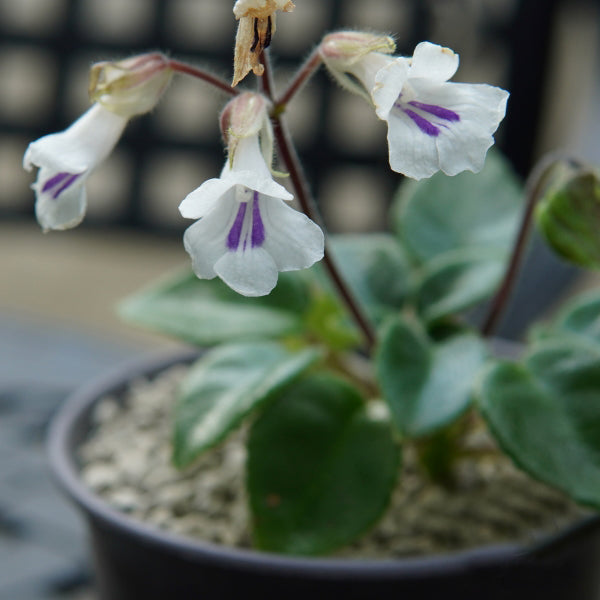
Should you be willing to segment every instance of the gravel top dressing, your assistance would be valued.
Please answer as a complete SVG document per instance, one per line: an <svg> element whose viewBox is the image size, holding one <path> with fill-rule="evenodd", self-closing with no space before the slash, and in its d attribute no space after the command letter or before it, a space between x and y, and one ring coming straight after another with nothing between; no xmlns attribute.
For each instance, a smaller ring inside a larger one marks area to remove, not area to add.
<svg viewBox="0 0 600 600"><path fill-rule="evenodd" d="M177 365L151 380L135 380L122 399L106 397L95 408L91 435L80 450L83 481L113 506L137 519L178 534L236 547L251 547L249 516L244 488L245 429L231 434L224 443L203 455L191 469L179 472L170 462L171 414L177 387L188 369ZM415 456L409 449L403 452L403 472L385 516L363 539L336 554L351 557L403 557L448 552L503 542L526 542L532 540L533 532L554 532L585 514L562 494L530 479L516 470L508 460L495 452L488 438L481 434L470 441L471 455L461 460L457 487L451 491L424 480L415 467Z"/></svg>

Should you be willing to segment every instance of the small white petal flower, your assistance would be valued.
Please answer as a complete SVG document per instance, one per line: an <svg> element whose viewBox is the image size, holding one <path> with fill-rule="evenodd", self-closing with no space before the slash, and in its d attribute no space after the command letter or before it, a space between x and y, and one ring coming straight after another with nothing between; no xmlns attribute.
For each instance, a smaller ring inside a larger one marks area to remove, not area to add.
<svg viewBox="0 0 600 600"><path fill-rule="evenodd" d="M375 106L377 116L388 123L389 166L395 171L416 179L429 177L439 170L451 176L468 169L477 173L483 166L487 151L494 143L493 135L505 114L508 94L505 90L485 84L452 83L448 81L457 70L459 58L452 50L427 42L422 42L416 48L412 59L373 52L348 62L344 70L357 78L368 92Z"/></svg>
<svg viewBox="0 0 600 600"><path fill-rule="evenodd" d="M227 161L219 179L208 180L184 199L179 208L182 215L187 218L201 219L185 230L184 246L191 256L194 270L198 277L209 279L218 276L235 291L246 296L264 296L275 287L279 272L307 268L323 257L324 237L320 228L302 213L296 211L284 203L294 198L285 188L274 181L261 152L258 135L253 135L238 141L232 164Z"/></svg>
<svg viewBox="0 0 600 600"><path fill-rule="evenodd" d="M37 179L32 187L36 193L36 217L44 231L68 229L79 224L83 218L86 208L86 195L84 183L89 175L109 154L121 136L128 119L105 109L96 103L67 129L61 132L45 136L30 144L24 156L23 165L25 169L30 170L35 166L39 168Z"/></svg>
<svg viewBox="0 0 600 600"><path fill-rule="evenodd" d="M388 122L388 136L390 164L393 170L417 179L428 177L441 170L450 176L465 170L477 172L482 169L487 151L494 143L493 135L505 114L508 94L505 90L485 84L448 83L458 68L458 56L450 50L424 41L417 46L411 61L399 58L379 70L375 76L375 84L371 92L378 116Z"/></svg>

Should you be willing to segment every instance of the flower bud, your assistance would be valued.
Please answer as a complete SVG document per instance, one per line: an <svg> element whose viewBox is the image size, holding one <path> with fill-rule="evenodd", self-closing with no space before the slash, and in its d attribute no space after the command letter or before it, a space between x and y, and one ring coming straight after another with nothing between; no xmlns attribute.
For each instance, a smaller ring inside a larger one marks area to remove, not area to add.
<svg viewBox="0 0 600 600"><path fill-rule="evenodd" d="M170 81L172 74L168 59L160 53L148 53L119 61L111 62L100 62L93 65L90 71L89 95L91 100L100 104L105 108L117 114L128 118L151 111L159 100Z"/></svg>
<svg viewBox="0 0 600 600"><path fill-rule="evenodd" d="M234 153L240 140L252 136L257 135L262 131L267 133L264 141L271 145L271 156L272 154L272 142L268 140L272 137L268 113L269 104L266 98L259 94L247 92L237 96L226 105L220 117L220 123L221 131L228 148L230 160L233 160ZM271 160L272 156L265 159Z"/></svg>
<svg viewBox="0 0 600 600"><path fill-rule="evenodd" d="M545 239L555 252L563 258L582 267L593 268L600 268L600 235L600 184L599 173L588 169L578 168L561 164L559 169L554 172L554 181L550 183L536 210L536 221Z"/></svg>

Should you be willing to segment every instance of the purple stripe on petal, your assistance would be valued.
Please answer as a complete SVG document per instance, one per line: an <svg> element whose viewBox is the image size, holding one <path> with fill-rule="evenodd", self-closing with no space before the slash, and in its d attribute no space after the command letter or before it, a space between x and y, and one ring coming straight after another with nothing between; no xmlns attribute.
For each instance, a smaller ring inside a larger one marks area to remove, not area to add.
<svg viewBox="0 0 600 600"><path fill-rule="evenodd" d="M57 199L60 194L74 183L80 176L78 173L74 175L70 175L62 184L58 189L54 191L53 196L52 194L53 199Z"/></svg>
<svg viewBox="0 0 600 600"><path fill-rule="evenodd" d="M432 123L414 111L410 109L404 108L403 110L413 121L419 128L422 132L428 135L433 137L437 137L440 133L440 129Z"/></svg>
<svg viewBox="0 0 600 600"><path fill-rule="evenodd" d="M433 105L420 102L416 101L411 101L407 103L415 107L431 114L439 118L449 121L460 121L460 117L457 113L453 111L437 105Z"/></svg>
<svg viewBox="0 0 600 600"><path fill-rule="evenodd" d="M56 174L45 182L42 188L42 192L46 192L50 190L61 183L65 178L66 178L72 175L66 172L62 172Z"/></svg>
<svg viewBox="0 0 600 600"><path fill-rule="evenodd" d="M254 192L254 195L252 211L252 221L251 244L252 248L259 247L262 245L265 239L265 230L260 211L259 200L259 196L258 192Z"/></svg>
<svg viewBox="0 0 600 600"><path fill-rule="evenodd" d="M248 203L244 202L240 204L236 217L228 235L226 244L228 249L232 251L236 251L239 245L243 224Z"/></svg>

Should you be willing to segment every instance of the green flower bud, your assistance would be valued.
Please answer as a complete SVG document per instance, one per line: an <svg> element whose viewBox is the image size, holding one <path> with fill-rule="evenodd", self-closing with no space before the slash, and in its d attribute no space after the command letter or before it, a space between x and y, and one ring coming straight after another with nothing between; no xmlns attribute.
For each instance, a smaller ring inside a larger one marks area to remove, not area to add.
<svg viewBox="0 0 600 600"><path fill-rule="evenodd" d="M559 256L579 266L589 268L600 268L600 181L598 173L591 170L570 168L564 165L556 177L554 182L549 185L536 210L536 220L540 230L548 243Z"/></svg>

